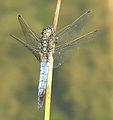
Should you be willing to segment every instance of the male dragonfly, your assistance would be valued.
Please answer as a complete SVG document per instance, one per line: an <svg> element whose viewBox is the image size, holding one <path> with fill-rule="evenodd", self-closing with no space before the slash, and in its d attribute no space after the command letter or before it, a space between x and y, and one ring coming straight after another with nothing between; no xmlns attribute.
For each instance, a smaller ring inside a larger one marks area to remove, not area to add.
<svg viewBox="0 0 113 120"><path fill-rule="evenodd" d="M92 31L82 36L79 36L80 31L83 29L86 24L88 19L90 19L91 11L88 11L83 14L76 20L72 23L60 30L61 31L56 32L52 26L45 26L41 32L41 36L40 37L33 31L31 29L25 22L23 18L19 15L18 14L18 19L24 35L26 39L26 42L25 42L18 38L12 35L9 35L18 41L31 51L40 63L40 75L38 91L38 108L41 109L43 105L45 94L46 89L46 85L50 60L50 55L53 55L54 61L54 68L56 68L60 66L63 63L67 56L71 54L73 50L79 46L82 43L90 39L92 39L97 32L97 30Z"/></svg>

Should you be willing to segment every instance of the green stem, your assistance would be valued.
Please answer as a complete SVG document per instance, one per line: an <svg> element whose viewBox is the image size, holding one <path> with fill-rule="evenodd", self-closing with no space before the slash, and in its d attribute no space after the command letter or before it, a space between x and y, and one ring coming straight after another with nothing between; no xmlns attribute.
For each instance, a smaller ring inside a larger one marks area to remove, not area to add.
<svg viewBox="0 0 113 120"><path fill-rule="evenodd" d="M46 91L45 104L45 119L43 120L50 120L50 111L51 97L51 93L52 79L53 65L53 57L51 54L50 59L50 65L48 75L47 86Z"/></svg>

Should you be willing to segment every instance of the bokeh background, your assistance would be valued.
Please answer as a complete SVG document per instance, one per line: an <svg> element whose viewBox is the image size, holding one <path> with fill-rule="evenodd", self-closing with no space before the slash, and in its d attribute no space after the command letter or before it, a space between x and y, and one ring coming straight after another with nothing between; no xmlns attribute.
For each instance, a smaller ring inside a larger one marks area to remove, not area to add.
<svg viewBox="0 0 113 120"><path fill-rule="evenodd" d="M89 19L89 25L85 29L86 32L97 28L102 29L100 33L96 38L96 40L82 46L77 52L73 52L73 56L70 56L67 62L60 67L54 71L53 78L52 95L52 99L51 120L113 120L113 41L112 37L113 29L113 9L112 11L113 1L111 0L63 0L61 8L60 17L58 25L58 30L72 22L83 13L88 10L93 10L94 15ZM39 76L39 71L40 67L38 62L31 53L14 39L10 38L9 34L11 33L22 38L23 36L19 25L17 19L17 15L20 13L35 32L40 33L41 29L48 24L52 24L55 10L56 0L0 0L0 120L43 120L44 113L43 110L39 112L37 109L37 88Z"/></svg>

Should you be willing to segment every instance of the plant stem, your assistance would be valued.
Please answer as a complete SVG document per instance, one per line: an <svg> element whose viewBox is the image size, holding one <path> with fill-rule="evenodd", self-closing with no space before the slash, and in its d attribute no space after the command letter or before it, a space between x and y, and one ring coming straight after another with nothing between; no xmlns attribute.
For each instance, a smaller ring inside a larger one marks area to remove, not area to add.
<svg viewBox="0 0 113 120"><path fill-rule="evenodd" d="M55 12L53 24L54 29L56 30L58 22L59 15L61 3L61 0L57 0L56 11Z"/></svg>
<svg viewBox="0 0 113 120"><path fill-rule="evenodd" d="M46 93L45 100L45 116L44 120L50 120L50 113L51 99L51 94L52 80L53 66L53 55L51 54L50 58L49 61L50 59L50 64L49 69L47 83ZM55 14L53 24L54 29L56 30L58 21L60 8L61 2L61 0L57 0L57 2Z"/></svg>
<svg viewBox="0 0 113 120"><path fill-rule="evenodd" d="M50 120L50 112L51 98L51 93L52 79L53 65L53 57L51 54L50 59L50 64L49 68L48 77L46 89L46 93L45 102L45 120Z"/></svg>

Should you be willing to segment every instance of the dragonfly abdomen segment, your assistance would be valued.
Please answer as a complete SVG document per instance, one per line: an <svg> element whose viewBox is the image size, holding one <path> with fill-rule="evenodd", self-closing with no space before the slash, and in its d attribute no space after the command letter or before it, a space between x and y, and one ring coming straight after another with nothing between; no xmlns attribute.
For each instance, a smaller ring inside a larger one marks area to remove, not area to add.
<svg viewBox="0 0 113 120"><path fill-rule="evenodd" d="M45 94L46 90L46 86L48 74L49 64L49 60L47 59L42 59L41 63L40 76L39 82L38 95L38 108L41 109L43 105Z"/></svg>

